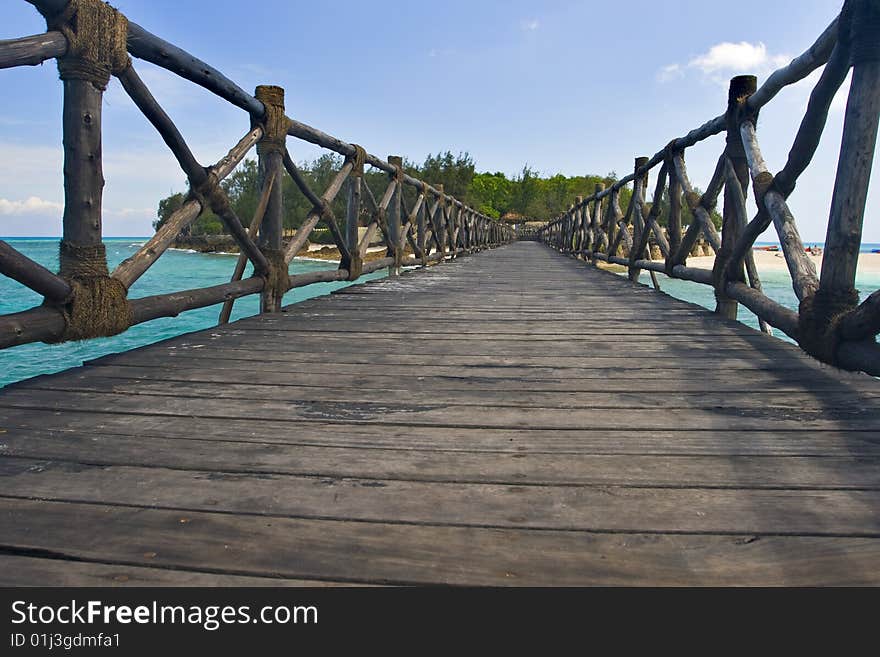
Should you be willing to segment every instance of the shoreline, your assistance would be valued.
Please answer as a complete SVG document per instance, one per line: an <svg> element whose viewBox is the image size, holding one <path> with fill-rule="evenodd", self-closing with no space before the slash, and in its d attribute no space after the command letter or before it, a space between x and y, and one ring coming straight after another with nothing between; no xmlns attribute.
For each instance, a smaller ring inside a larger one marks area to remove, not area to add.
<svg viewBox="0 0 880 657"><path fill-rule="evenodd" d="M759 274L765 272L788 272L788 268L782 252L773 252L754 250L755 261ZM880 253L860 253L856 272L861 275L868 274L880 274ZM696 268L712 270L714 266L715 256L709 256L691 257L687 259L687 266ZM810 255L811 261L815 264L817 273L821 272L823 256Z"/></svg>

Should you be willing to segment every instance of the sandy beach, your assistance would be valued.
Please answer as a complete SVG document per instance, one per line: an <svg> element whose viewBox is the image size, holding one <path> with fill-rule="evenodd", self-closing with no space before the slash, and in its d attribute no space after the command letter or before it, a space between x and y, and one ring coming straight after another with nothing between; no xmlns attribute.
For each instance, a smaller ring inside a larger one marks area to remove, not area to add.
<svg viewBox="0 0 880 657"><path fill-rule="evenodd" d="M754 254L757 267L759 272L787 271L787 266L782 253L755 250ZM860 255L857 272L860 274L880 274L880 254L864 253ZM715 256L705 256L701 257L689 257L687 261L688 266L698 268L711 270L714 264ZM821 272L822 256L811 256L812 260L816 266L817 272Z"/></svg>

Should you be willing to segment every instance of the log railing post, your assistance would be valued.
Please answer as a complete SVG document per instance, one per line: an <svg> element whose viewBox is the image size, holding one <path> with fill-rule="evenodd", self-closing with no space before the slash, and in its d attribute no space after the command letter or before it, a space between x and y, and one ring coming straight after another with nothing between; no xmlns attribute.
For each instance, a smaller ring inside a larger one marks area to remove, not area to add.
<svg viewBox="0 0 880 657"><path fill-rule="evenodd" d="M447 213L446 206L447 202L443 184L438 184L434 187L439 191L438 206L435 225L438 231L437 241L440 246L440 251L442 255L440 262L444 261L447 254Z"/></svg>
<svg viewBox="0 0 880 657"><path fill-rule="evenodd" d="M416 218L416 232L417 230L416 240L418 251L417 255L422 261L422 266L427 266L427 229L426 214L429 210L428 205L429 202L428 193L425 185L423 185L420 193L422 197L422 203L420 204Z"/></svg>
<svg viewBox="0 0 880 657"><path fill-rule="evenodd" d="M880 7L870 0L854 0L852 19L852 56L853 74L845 116L842 142L827 232L825 250L819 287L824 294L845 296L851 295L854 288L866 202L878 132L878 115L880 108L880 51L877 44L880 37L876 32Z"/></svg>
<svg viewBox="0 0 880 657"><path fill-rule="evenodd" d="M362 203L362 188L364 172L365 151L362 147L355 145L356 151L352 159L353 167L348 182L348 188L345 235L345 239L349 252L348 259L344 255L340 263L340 268L349 271L349 280L354 281L360 277L363 267L363 260L359 249L360 237L359 232Z"/></svg>
<svg viewBox="0 0 880 657"><path fill-rule="evenodd" d="M741 191L731 188L732 181L725 183L721 247L716 255L713 271L713 280L715 284L716 312L725 318L735 320L738 312L738 303L727 296L726 290L728 281L745 282L745 275L742 263L736 268L735 278L727 279L728 263L738 238L741 226L734 196L739 193L746 199L750 179L748 163L739 129L739 119L741 111L748 99L757 89L757 77L750 75L733 77L729 86L727 117L727 133L725 154L733 166Z"/></svg>
<svg viewBox="0 0 880 657"><path fill-rule="evenodd" d="M602 202L598 195L605 190L605 183L596 183L594 190L594 199L592 203L592 210L591 212L589 204L586 209L587 215L590 225L589 231L590 241L589 249L591 256L597 252L601 246L600 233Z"/></svg>
<svg viewBox="0 0 880 657"><path fill-rule="evenodd" d="M635 175L632 200L633 245L638 245L643 231L647 229L644 224L642 206L646 184L646 175L638 175L639 170L648 163L649 157L637 157L635 161ZM636 267L636 261L643 257L643 253L639 253L640 249L630 248L628 275L630 281L637 282L642 271Z"/></svg>
<svg viewBox="0 0 880 657"><path fill-rule="evenodd" d="M401 258L400 241L401 224L403 216L403 161L401 156L388 156L388 162L395 170L393 176L396 182L392 197L387 214L388 242L388 255L394 258L394 263L389 269L389 276L399 275Z"/></svg>
<svg viewBox="0 0 880 657"><path fill-rule="evenodd" d="M76 16L50 15L42 9L49 29L64 29L68 37L68 49L58 60L58 68L63 84L62 122L64 163L64 204L62 238L60 245L60 276L71 284L71 297L56 305L64 317L65 329L59 340L71 340L113 335L125 331L133 320L125 286L115 279L110 279L102 237L102 200L104 181L102 162L102 102L111 74L121 75L131 64L126 49L127 19L108 5L98 3L78 12Z"/></svg>
<svg viewBox="0 0 880 657"><path fill-rule="evenodd" d="M667 221L667 231L669 242L669 253L666 259L666 269L667 275L672 275L674 267L678 264L685 264L676 262L676 256L681 245L682 237L682 185L677 173L672 156L667 158L667 168L669 177L668 190L670 209L670 214Z"/></svg>
<svg viewBox="0 0 880 657"><path fill-rule="evenodd" d="M815 295L802 301L799 319L799 343L811 354L823 360L838 364L837 348L841 340L840 324L857 306L859 299L855 281L862 236L863 223L880 119L880 4L875 0L851 0L851 21L850 25L852 78L844 121L843 134L829 220L819 289ZM843 365L859 367L859 362L850 362Z"/></svg>
<svg viewBox="0 0 880 657"><path fill-rule="evenodd" d="M607 211L608 215L606 228L608 241L607 254L610 257L616 256L619 240L617 234L617 223L620 217L619 208L619 189L615 184L612 188L608 204Z"/></svg>
<svg viewBox="0 0 880 657"><path fill-rule="evenodd" d="M575 226L576 231L574 248L577 256L582 257L584 252L589 248L590 240L588 218L589 214L583 206L584 197L580 195L576 197L575 210L575 215L576 219Z"/></svg>
<svg viewBox="0 0 880 657"><path fill-rule="evenodd" d="M259 174L262 187L269 181L274 181L260 228L258 244L270 266L270 270L267 274L267 283L261 296L261 312L266 313L280 312L283 297L287 289L288 266L284 261L284 253L282 249L283 221L283 187L281 183L288 122L285 115L284 91L280 86L263 85L256 87L255 96L266 108L263 136L257 146Z"/></svg>

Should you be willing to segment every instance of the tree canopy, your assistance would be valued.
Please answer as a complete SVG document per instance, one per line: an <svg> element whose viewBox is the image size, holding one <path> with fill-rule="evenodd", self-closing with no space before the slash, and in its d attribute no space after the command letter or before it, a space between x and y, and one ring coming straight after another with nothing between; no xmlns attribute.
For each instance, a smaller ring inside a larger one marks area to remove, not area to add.
<svg viewBox="0 0 880 657"><path fill-rule="evenodd" d="M442 184L446 192L486 215L494 218L509 217L542 221L554 218L569 208L578 196L587 197L594 193L597 182L609 186L617 180L617 174L576 176L570 177L560 174L545 177L526 164L513 178L501 172L477 172L474 161L468 152L456 154L448 151L429 156L420 164L405 159L404 168L407 173L432 185ZM234 209L246 224L255 211L260 194L258 165L254 159L246 159L222 184ZM319 194L324 191L342 166L343 159L335 154L325 154L313 161L302 163L299 167L310 188ZM283 177L284 195L283 223L286 230L299 227L311 209L310 201L297 189L290 176ZM219 218L207 210L190 227L191 234L218 234L226 231ZM158 229L185 201L185 194L175 193L159 202L158 217L153 226ZM381 198L388 181L388 173L367 169L365 180L377 198ZM339 193L332 207L338 217L344 217L345 193ZM406 206L411 207L416 197L416 190L407 188L405 192ZM631 190L623 188L620 197L621 206L625 208L631 196ZM664 226L669 203L668 191L663 197L664 209L660 222ZM682 222L689 223L690 214L685 205ZM720 216L715 216L716 222L720 224Z"/></svg>

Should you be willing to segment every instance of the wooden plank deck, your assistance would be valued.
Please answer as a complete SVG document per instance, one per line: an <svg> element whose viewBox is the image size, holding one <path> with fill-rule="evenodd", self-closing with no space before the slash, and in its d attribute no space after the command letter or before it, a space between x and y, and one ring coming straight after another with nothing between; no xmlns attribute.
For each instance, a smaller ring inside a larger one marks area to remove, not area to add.
<svg viewBox="0 0 880 657"><path fill-rule="evenodd" d="M0 390L0 584L355 584L680 585L880 584L880 386L876 380L819 365L790 345L559 255L538 243L524 242L293 306L280 315L258 317L174 339Z"/></svg>

